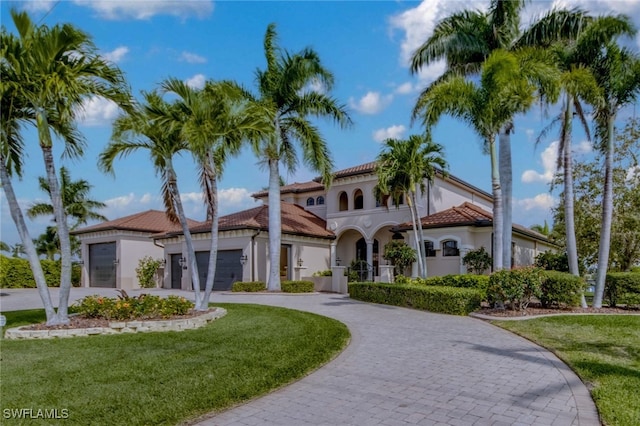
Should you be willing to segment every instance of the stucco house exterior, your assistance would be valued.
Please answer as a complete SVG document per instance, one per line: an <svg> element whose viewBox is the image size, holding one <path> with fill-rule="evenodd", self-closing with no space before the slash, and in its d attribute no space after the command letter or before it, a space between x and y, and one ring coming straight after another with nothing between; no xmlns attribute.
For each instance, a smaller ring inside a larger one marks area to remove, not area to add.
<svg viewBox="0 0 640 426"><path fill-rule="evenodd" d="M381 202L374 197L373 190L377 182L374 161L335 172L331 186L327 189L319 179L281 186L282 228L282 253L279 268L282 279L299 279L334 267L347 266L357 259L368 266L367 279L387 281L389 267L382 257L384 246L393 239L401 239L415 247L409 208L405 203L395 206L388 200ZM466 252L482 247L492 254L492 198L490 194L450 174L437 173L435 179L417 202L426 247L428 276L465 273L462 259ZM235 281L266 281L269 274L268 249L268 192L261 191L252 195L261 206L220 217L219 249L214 290L228 290ZM138 237L147 238L147 248L165 259L163 287L189 289L191 284L184 239L180 228L174 227ZM530 265L537 254L554 248L544 236L522 226L513 224L513 266ZM202 284L207 270L210 241L210 223L203 222L190 226ZM83 240L83 259L89 259L91 253L85 251L84 245L101 241L95 233L96 225L76 232ZM130 279L123 276L117 283L129 285ZM417 265L413 265L411 275L418 276ZM138 264L133 254L127 261ZM87 285L95 285L88 278Z"/></svg>

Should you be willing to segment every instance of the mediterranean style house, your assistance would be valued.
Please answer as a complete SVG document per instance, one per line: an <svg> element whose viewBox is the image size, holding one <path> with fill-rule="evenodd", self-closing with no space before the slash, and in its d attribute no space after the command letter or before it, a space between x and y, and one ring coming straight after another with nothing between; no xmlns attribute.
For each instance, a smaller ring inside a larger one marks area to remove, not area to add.
<svg viewBox="0 0 640 426"><path fill-rule="evenodd" d="M348 266L354 261L366 266L363 279L388 281L389 266L382 256L384 245L399 238L415 248L410 212L407 204L392 205L390 201L382 203L374 197L373 190L377 182L375 163L371 162L335 172L331 187L326 188L318 178L308 182L290 184L281 187L282 229L281 262L278 266L282 279L301 279L319 271ZM159 218L164 213L151 211L74 231L81 241L84 264L83 285L135 288L137 284L134 272L140 258L146 255L164 259L162 287L191 289L184 237L179 227ZM468 251L484 247L492 256L492 198L490 194L454 176L438 173L417 203L426 245L428 276L465 273L462 259ZM266 281L270 268L268 252L268 192L263 191L252 194L261 206L221 217L219 228L219 248L214 290L228 290L234 281ZM513 224L513 266L531 265L537 254L554 248L544 236L525 227ZM209 222L194 222L190 225L202 284L207 270L211 235ZM418 271L414 263L410 274L417 277ZM106 270L111 265L109 278Z"/></svg>

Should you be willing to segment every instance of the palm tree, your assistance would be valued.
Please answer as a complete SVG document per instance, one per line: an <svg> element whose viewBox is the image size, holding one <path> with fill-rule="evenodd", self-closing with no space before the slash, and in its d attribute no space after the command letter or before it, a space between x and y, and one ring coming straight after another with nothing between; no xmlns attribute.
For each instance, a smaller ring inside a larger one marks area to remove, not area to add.
<svg viewBox="0 0 640 426"><path fill-rule="evenodd" d="M112 140L99 156L99 168L105 172L114 173L113 164L117 158L123 158L136 151L147 150L157 174L161 176L163 200L168 219L181 225L187 248L187 257L196 297L199 297L199 278L193 243L189 227L180 196L177 180L177 176L173 163L173 157L181 152L189 150L189 146L182 136L180 127L175 124L184 119L184 115L177 107L164 101L157 92L144 92L143 96L146 103L137 106L135 110L124 116L119 117L114 123ZM162 125L158 123L160 117L172 117L164 121L174 123L171 125ZM201 300L197 299L198 305Z"/></svg>
<svg viewBox="0 0 640 426"><path fill-rule="evenodd" d="M169 126L178 126L199 168L200 180L211 225L211 242L207 275L203 298L199 297L200 288L194 288L196 295L196 310L207 310L215 278L218 246L218 192L217 185L227 158L238 154L243 140L256 140L269 128L253 118L258 115L253 109L256 105L247 93L234 83L226 81L220 82L208 82L202 90L191 88L182 81L171 78L162 83L162 89L166 92L171 92L179 96L175 106L182 112L184 119L164 121ZM164 124L161 118L159 124Z"/></svg>
<svg viewBox="0 0 640 426"><path fill-rule="evenodd" d="M309 116L330 118L343 127L350 125L351 121L345 107L324 93L308 90L310 83L320 82L328 93L333 83L333 76L322 64L316 52L308 48L292 55L277 46L275 24L270 24L267 29L264 41L264 47L267 64L266 70L257 70L257 79L259 95L258 101L262 109L262 115L269 124L270 128L268 135L253 145L255 154L267 165L269 172L269 244L270 270L267 287L271 291L280 291L280 277L279 272L281 241L281 215L279 179L280 175L280 162L289 172L294 172L299 162L295 145L296 140L302 149L302 157L305 164L322 175L324 184L328 187L331 183L333 164L328 147L318 128L309 121Z"/></svg>
<svg viewBox="0 0 640 426"><path fill-rule="evenodd" d="M422 135L411 135L408 140L387 139L377 159L376 173L378 177L378 182L374 189L374 196L380 200L390 196L396 206L400 205L400 198L406 193L407 201L411 214L420 276L426 279L427 273L426 260L424 254L424 240L420 217L417 209L418 197L425 191L426 183L430 185L435 177L436 166L444 170L447 166L444 156L442 145L433 142L429 134Z"/></svg>
<svg viewBox="0 0 640 426"><path fill-rule="evenodd" d="M582 100L597 107L601 99L600 91L595 78L588 67L592 58L600 48L608 43L618 35L632 31L628 18L607 16L593 19L578 36L574 42L556 44L552 48L562 73L560 81L563 94L562 111L552 124L560 123L560 133L557 162L557 168L563 170L563 199L565 230L565 238L569 271L573 275L580 276L575 227L573 176L573 164L571 143L572 123L575 116L579 119L589 139L590 135L589 127L582 105ZM583 294L581 300L582 307L588 307ZM549 128L540 135L543 136Z"/></svg>
<svg viewBox="0 0 640 426"><path fill-rule="evenodd" d="M467 10L453 14L437 24L432 34L412 55L411 71L415 73L425 66L442 59L446 60L447 68L444 74L434 85L452 75L468 76L479 72L482 64L494 50L499 49L514 51L524 47L544 47L553 42L574 38L589 20L582 10L562 10L552 9L525 30L520 29L520 16L526 4L526 0L491 0L488 11ZM504 202L502 261L505 268L509 268L511 260L512 216L512 177L510 135L513 130L512 119L505 121L499 139L499 153L501 190Z"/></svg>
<svg viewBox="0 0 640 426"><path fill-rule="evenodd" d="M85 224L90 220L96 220L105 221L109 219L95 211L95 209L107 208L107 204L97 201L88 198L92 185L87 181L83 179L72 181L69 172L65 167L60 167L60 185L62 200L66 215L75 219L75 223L70 229L74 229L81 225ZM34 203L27 211L27 215L31 218L43 216L53 215L53 205L46 203ZM43 177L38 177L39 188L44 192L50 195L49 185L47 180Z"/></svg>
<svg viewBox="0 0 640 426"><path fill-rule="evenodd" d="M551 236L551 231L549 226L546 220L545 219L543 225L537 224L531 225L530 229L539 233L547 237Z"/></svg>
<svg viewBox="0 0 640 426"><path fill-rule="evenodd" d="M493 225L495 253L502 253L503 247L503 203L496 148L496 137L505 124L517 113L526 111L535 100L536 86L527 79L521 63L515 55L503 50L497 50L492 52L482 66L480 84L465 80L462 76L451 75L421 93L414 110L414 118L420 116L428 129L435 125L443 114L448 114L466 121L483 140L485 150L489 153L491 160L491 175L493 199ZM502 256L496 255L493 259L493 270L503 269Z"/></svg>
<svg viewBox="0 0 640 426"><path fill-rule="evenodd" d="M52 131L57 133L65 141L65 153L70 156L82 156L84 141L73 124L77 108L81 107L83 101L92 96L99 96L113 101L124 107L129 105L129 94L122 73L110 63L101 58L88 35L69 24L55 26L50 28L45 25L37 26L26 13L13 10L11 14L19 37L8 36L11 48L3 58L5 68L11 69L10 77L15 97L26 112L21 116L36 126L40 147L42 151L61 248L61 277L59 306L56 314L50 317L48 312L47 324L68 323L68 301L71 284L71 249L67 222L54 161Z"/></svg>
<svg viewBox="0 0 640 426"><path fill-rule="evenodd" d="M596 133L600 142L599 148L604 158L604 182L603 203L597 271L593 307L601 308L603 299L606 274L608 269L611 238L611 230L613 210L613 160L615 144L615 120L619 109L626 105L633 103L640 92L640 56L611 42L594 57L592 64L593 72L603 95L603 103L595 109Z"/></svg>
<svg viewBox="0 0 640 426"><path fill-rule="evenodd" d="M47 259L54 260L56 254L59 254L59 239L57 234L57 230L55 226L47 226L46 230L36 239L34 241L38 255L45 255Z"/></svg>

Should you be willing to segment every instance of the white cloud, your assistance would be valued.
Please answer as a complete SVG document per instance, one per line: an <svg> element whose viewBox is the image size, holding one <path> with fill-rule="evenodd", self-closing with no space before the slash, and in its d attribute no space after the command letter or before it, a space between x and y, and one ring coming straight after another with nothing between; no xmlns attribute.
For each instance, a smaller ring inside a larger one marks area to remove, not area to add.
<svg viewBox="0 0 640 426"><path fill-rule="evenodd" d="M409 94L415 91L416 89L411 82L406 82L402 84L395 88L395 93L403 95L405 94Z"/></svg>
<svg viewBox="0 0 640 426"><path fill-rule="evenodd" d="M373 132L372 136L374 140L378 142L382 142L389 138L401 138L406 129L404 125L394 125L387 128L379 129Z"/></svg>
<svg viewBox="0 0 640 426"><path fill-rule="evenodd" d="M207 59L204 57L197 54L185 51L184 50L180 56L179 60L182 61L193 64L197 64L206 63Z"/></svg>
<svg viewBox="0 0 640 426"><path fill-rule="evenodd" d="M98 126L107 125L119 115L120 109L115 102L100 97L94 96L90 98L87 98L77 110L78 119L80 123L86 126Z"/></svg>
<svg viewBox="0 0 640 426"><path fill-rule="evenodd" d="M53 8L58 1L52 0L27 0L29 1L24 1L23 6L25 10L32 12L47 12Z"/></svg>
<svg viewBox="0 0 640 426"><path fill-rule="evenodd" d="M120 62L126 55L129 51L129 48L125 46L120 46L110 52L107 52L102 55L103 58L111 62L116 63Z"/></svg>
<svg viewBox="0 0 640 426"><path fill-rule="evenodd" d="M197 74L192 77L186 80L185 81L186 85L195 89L201 89L204 87L206 80L205 76L202 74Z"/></svg>
<svg viewBox="0 0 640 426"><path fill-rule="evenodd" d="M637 184L635 185L640 185L640 166L636 165L631 167L627 170L627 174L625 178L625 181L630 184L635 182Z"/></svg>
<svg viewBox="0 0 640 426"><path fill-rule="evenodd" d="M547 193L542 193L537 195L532 198L527 198L516 201L516 205L522 208L527 211L534 210L550 210L557 203L556 199Z"/></svg>
<svg viewBox="0 0 640 426"><path fill-rule="evenodd" d="M203 18L209 16L212 12L214 7L212 1L208 0L189 0L185 1L171 0L75 0L76 4L88 7L96 11L99 16L105 19L114 20L134 19L139 20L147 20L156 15L167 15L185 19L190 16L194 16L198 18Z"/></svg>
<svg viewBox="0 0 640 426"><path fill-rule="evenodd" d="M373 92L369 91L356 102L353 97L349 99L350 106L357 111L363 114L372 115L381 112L392 100L394 95L388 95L384 96L377 92Z"/></svg>
<svg viewBox="0 0 640 426"><path fill-rule="evenodd" d="M425 86L436 80L438 78L445 72L446 68L446 63L444 60L440 60L433 63L426 67L420 69L417 74L420 81Z"/></svg>
<svg viewBox="0 0 640 426"><path fill-rule="evenodd" d="M585 140L573 145L573 152L577 154L587 154L592 152L593 150L593 145L590 141L586 140Z"/></svg>
<svg viewBox="0 0 640 426"><path fill-rule="evenodd" d="M538 182L549 183L553 179L556 168L556 163L558 148L558 141L553 141L540 155L543 168L543 172L541 173L534 170L526 170L522 175L521 180L525 183L531 183Z"/></svg>
<svg viewBox="0 0 640 426"><path fill-rule="evenodd" d="M255 199L251 196L252 192L245 188L228 188L219 190L220 215L223 215L242 210L255 207Z"/></svg>

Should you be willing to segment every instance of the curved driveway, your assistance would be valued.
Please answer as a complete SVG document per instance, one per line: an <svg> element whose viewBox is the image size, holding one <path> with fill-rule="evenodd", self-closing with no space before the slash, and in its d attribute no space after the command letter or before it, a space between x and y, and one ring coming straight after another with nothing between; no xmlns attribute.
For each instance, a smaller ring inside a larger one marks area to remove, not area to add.
<svg viewBox="0 0 640 426"><path fill-rule="evenodd" d="M382 305L369 304L352 300L347 296L331 294L295 295L213 293L211 302L252 303L279 306L317 313L340 320L348 326L352 336L350 344L336 359L304 378L275 392L202 420L201 426L230 425L450 425L599 425L597 412L585 386L570 369L549 352L522 338L474 318L444 315ZM37 308L43 305L34 289L2 289L1 311ZM74 288L71 293L72 300L91 294L115 295L114 289ZM191 297L190 291L150 290L157 294L175 293ZM50 289L55 303L58 289Z"/></svg>
<svg viewBox="0 0 640 426"><path fill-rule="evenodd" d="M297 382L265 396L213 416L198 424L204 426L221 425L504 425L599 425L597 412L586 388L574 373L552 354L524 339L477 319L431 313L395 307L362 303L337 294L295 295L239 295L213 294L212 301L268 304L312 312L340 320L350 328L352 339L346 350L330 363Z"/></svg>

